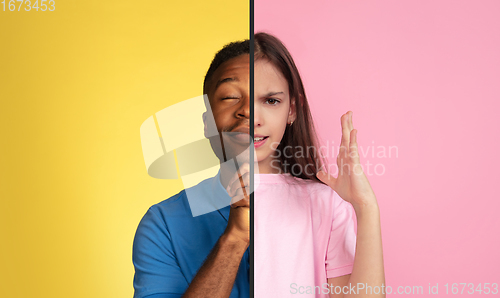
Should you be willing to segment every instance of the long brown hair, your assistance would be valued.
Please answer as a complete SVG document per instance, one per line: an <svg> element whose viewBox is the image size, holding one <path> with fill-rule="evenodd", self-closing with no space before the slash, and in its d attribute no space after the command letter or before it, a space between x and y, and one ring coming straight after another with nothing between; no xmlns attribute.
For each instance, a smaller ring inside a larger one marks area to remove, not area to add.
<svg viewBox="0 0 500 298"><path fill-rule="evenodd" d="M296 118L292 125L287 125L282 140L276 150L280 152L280 162L282 173L288 173L296 177L313 180L322 183L315 175L324 163L324 159L319 149L317 137L304 88L299 72L289 52L281 41L274 36L263 32L259 32L254 35L254 57L256 62L259 59L266 59L272 63L282 74L289 84L290 103L295 102ZM299 166L299 173L293 170L295 165ZM290 148L293 152L284 152ZM297 150L302 150L301 154L298 154Z"/></svg>

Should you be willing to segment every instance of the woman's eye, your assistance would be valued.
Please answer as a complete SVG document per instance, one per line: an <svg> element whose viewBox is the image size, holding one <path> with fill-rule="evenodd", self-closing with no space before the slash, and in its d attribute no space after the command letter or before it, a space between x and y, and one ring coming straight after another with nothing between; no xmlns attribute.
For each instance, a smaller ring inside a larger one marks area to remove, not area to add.
<svg viewBox="0 0 500 298"><path fill-rule="evenodd" d="M269 98L265 100L267 101L266 102L272 105L275 105L279 103L280 101L277 99L273 98Z"/></svg>

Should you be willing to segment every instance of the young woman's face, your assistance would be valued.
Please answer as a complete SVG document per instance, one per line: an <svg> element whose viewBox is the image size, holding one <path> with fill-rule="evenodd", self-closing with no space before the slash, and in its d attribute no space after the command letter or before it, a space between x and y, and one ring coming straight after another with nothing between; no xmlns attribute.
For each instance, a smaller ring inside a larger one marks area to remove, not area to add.
<svg viewBox="0 0 500 298"><path fill-rule="evenodd" d="M279 153L275 152L284 134L287 124L295 120L295 109L290 100L288 83L279 70L270 62L266 59L258 59L254 64L254 71L255 83L254 90L255 94L254 107L254 145L259 168L259 173L280 173L280 165L276 160Z"/></svg>

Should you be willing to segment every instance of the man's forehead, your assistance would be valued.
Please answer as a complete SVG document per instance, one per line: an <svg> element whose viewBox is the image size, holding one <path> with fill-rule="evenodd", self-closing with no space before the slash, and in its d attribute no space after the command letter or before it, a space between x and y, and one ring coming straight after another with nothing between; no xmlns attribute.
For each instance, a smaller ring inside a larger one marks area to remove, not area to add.
<svg viewBox="0 0 500 298"><path fill-rule="evenodd" d="M248 69L249 71L250 61L249 56L248 54L244 54L226 61L219 66L215 72L214 75L215 78L220 78L220 76L225 75L229 73L234 72L235 74L239 73L243 70L244 71Z"/></svg>
<svg viewBox="0 0 500 298"><path fill-rule="evenodd" d="M221 64L214 72L209 81L207 93L210 102L213 95L217 89L221 84L226 83L245 81L245 82L249 80L250 57L249 54L244 54L228 60Z"/></svg>
<svg viewBox="0 0 500 298"><path fill-rule="evenodd" d="M220 86L226 83L248 82L249 78L249 66L250 68L249 55L245 54L231 59L221 64L214 73L210 81L210 85L208 93L213 95Z"/></svg>

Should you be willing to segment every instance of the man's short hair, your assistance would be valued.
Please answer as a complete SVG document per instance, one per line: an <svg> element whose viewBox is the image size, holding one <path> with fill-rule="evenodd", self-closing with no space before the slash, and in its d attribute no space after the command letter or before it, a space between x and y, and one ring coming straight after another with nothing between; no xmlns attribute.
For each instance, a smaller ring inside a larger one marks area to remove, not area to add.
<svg viewBox="0 0 500 298"><path fill-rule="evenodd" d="M229 60L237 57L241 55L250 53L249 40L243 40L245 41L232 42L226 45L218 52L216 54L205 76L203 87L203 93L208 95L209 84L212 77L214 73L220 65Z"/></svg>

